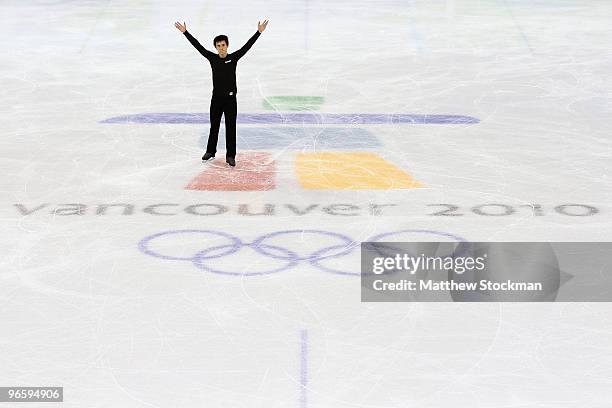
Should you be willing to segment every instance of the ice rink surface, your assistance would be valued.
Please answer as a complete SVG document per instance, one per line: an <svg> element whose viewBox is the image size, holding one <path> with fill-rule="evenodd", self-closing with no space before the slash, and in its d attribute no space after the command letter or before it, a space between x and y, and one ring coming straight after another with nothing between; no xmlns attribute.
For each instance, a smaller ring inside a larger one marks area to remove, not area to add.
<svg viewBox="0 0 612 408"><path fill-rule="evenodd" d="M605 1L538 0L354 1L23 1L5 0L0 5L1 58L0 63L1 158L0 386L64 386L64 403L39 406L86 407L371 407L610 407L612 399L612 308L606 303L360 303L359 242L369 240L608 241L612 232L610 162L612 3ZM177 19L209 50L215 34L228 34L231 53L246 41L265 17L271 24L238 65L238 167L226 168L222 148L213 164L199 161L208 132L207 115L212 85L209 65L173 26Z"/></svg>

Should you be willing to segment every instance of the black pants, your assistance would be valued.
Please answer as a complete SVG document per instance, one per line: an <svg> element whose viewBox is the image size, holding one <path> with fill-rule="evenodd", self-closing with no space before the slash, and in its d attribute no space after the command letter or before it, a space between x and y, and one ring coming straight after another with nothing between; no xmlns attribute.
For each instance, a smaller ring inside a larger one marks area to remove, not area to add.
<svg viewBox="0 0 612 408"><path fill-rule="evenodd" d="M218 134L222 115L226 116L225 117L226 143L226 158L235 158L236 154L236 127L237 107L236 94L234 93L231 95L213 95L211 100L210 109L210 130L206 152L216 154L216 150L218 139Z"/></svg>

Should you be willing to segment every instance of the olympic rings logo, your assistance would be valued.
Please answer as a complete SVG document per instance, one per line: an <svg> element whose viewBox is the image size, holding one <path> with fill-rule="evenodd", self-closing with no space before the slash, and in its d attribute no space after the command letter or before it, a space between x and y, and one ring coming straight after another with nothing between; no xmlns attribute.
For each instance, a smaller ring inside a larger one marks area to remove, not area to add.
<svg viewBox="0 0 612 408"><path fill-rule="evenodd" d="M139 250L147 255L165 260L190 262L197 268L203 271L222 275L241 276L250 276L267 275L286 271L301 263L307 263L322 271L339 275L360 276L359 272L344 271L335 269L322 264L323 260L336 259L350 254L362 244L343 234L322 230L309 229L299 230L284 230L262 235L250 242L246 242L235 236L221 231L194 229L185 229L160 232L143 238L138 245ZM213 261L236 254L243 249L250 249L262 256L282 262L280 266L265 271L239 272L223 270L213 266ZM198 251L193 256L179 256L160 253L151 248L152 244L161 238L182 236L191 235L209 239L220 239L226 242L220 245L214 245ZM273 239L287 241L292 236L298 236L303 240L305 236L309 236L318 241L326 239L338 241L332 245L321 247L304 255L283 246L273 243ZM369 237L365 242L382 242L387 241L401 234L422 234L429 237L442 238L463 243L468 242L463 238L452 233L420 229L406 229L379 234Z"/></svg>

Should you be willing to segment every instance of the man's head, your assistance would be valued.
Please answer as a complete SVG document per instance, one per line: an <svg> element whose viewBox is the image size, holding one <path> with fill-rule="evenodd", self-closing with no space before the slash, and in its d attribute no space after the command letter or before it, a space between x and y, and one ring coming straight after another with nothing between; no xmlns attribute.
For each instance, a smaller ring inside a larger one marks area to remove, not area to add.
<svg viewBox="0 0 612 408"><path fill-rule="evenodd" d="M224 35L219 35L215 37L213 41L214 45L217 50L220 57L225 58L227 55L227 48L229 44L228 36Z"/></svg>

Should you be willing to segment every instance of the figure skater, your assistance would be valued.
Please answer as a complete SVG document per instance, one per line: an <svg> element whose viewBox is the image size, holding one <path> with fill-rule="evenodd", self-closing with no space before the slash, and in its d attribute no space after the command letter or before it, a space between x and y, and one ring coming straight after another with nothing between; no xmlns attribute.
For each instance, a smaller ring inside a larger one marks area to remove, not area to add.
<svg viewBox="0 0 612 408"><path fill-rule="evenodd" d="M236 128L237 106L236 95L237 91L236 80L236 68L238 60L245 55L266 28L268 20L258 23L258 30L239 50L228 54L227 50L229 43L227 35L219 35L214 38L213 44L219 54L215 54L204 48L187 30L185 22L181 24L175 21L175 27L184 34L189 41L211 64L213 79L213 91L210 106L210 131L206 151L202 158L204 162L215 158L220 122L223 114L225 118L226 140L226 161L229 166L235 167L236 145Z"/></svg>

